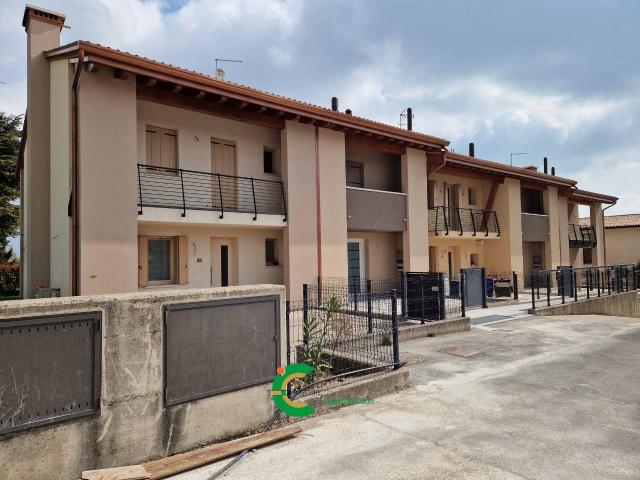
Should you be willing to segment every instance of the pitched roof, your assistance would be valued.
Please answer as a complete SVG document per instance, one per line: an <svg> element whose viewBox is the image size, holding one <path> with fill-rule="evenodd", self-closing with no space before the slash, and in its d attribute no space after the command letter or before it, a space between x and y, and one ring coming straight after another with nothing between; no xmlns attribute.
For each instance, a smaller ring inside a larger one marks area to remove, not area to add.
<svg viewBox="0 0 640 480"><path fill-rule="evenodd" d="M182 84L188 87L201 89L213 93L251 102L269 108L276 108L294 114L302 115L322 121L334 123L380 135L390 136L419 144L438 147L446 147L450 141L438 137L404 129L365 118L336 111L310 103L279 95L191 70L182 68L127 52L86 41L78 41L44 52L47 59L76 56L78 51L83 50L90 61L118 67L137 75L147 75L165 80Z"/></svg>
<svg viewBox="0 0 640 480"><path fill-rule="evenodd" d="M605 216L605 228L619 228L640 227L640 213L634 213L636 214L613 215ZM586 217L579 220L581 225L590 225L590 218Z"/></svg>

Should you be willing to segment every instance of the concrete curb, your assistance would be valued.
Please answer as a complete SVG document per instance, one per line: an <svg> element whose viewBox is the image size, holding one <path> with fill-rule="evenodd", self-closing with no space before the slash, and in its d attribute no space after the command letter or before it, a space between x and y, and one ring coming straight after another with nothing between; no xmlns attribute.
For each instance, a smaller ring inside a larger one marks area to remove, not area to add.
<svg viewBox="0 0 640 480"><path fill-rule="evenodd" d="M529 314L537 316L572 315L602 315L640 318L640 297L638 291L631 291L622 293L609 295L588 299L581 299L576 302L569 298L566 304L548 306L528 310Z"/></svg>
<svg viewBox="0 0 640 480"><path fill-rule="evenodd" d="M423 337L453 333L470 330L470 317L462 317L455 319L451 319L428 322L424 324L412 324L399 327L398 332L400 342Z"/></svg>

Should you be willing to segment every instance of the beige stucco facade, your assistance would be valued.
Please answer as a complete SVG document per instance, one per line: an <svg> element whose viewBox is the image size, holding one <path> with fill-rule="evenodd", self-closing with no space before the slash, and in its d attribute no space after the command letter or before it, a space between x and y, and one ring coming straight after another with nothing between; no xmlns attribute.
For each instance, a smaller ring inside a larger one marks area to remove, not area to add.
<svg viewBox="0 0 640 480"><path fill-rule="evenodd" d="M606 263L611 265L626 264L640 264L640 227L624 227L620 228L606 228L605 233Z"/></svg>
<svg viewBox="0 0 640 480"><path fill-rule="evenodd" d="M28 19L28 131L21 177L22 199L22 295L32 297L38 286L59 287L62 295L111 293L160 288L158 279L149 282L150 239L170 239L172 277L161 281L187 288L234 284L274 283L287 285L289 299L299 299L304 285L323 279L344 278L356 271L361 277L396 279L401 271L457 272L461 268L484 266L489 273L528 272L534 255L544 258L544 269L564 264L578 266L581 256L567 241L569 223L578 223L576 202L571 203L575 181L453 154L454 166L446 163L448 141L256 91L136 57L84 42L57 49L62 19ZM461 209L477 212L472 230L443 234L430 230L430 207ZM524 187L542 192L545 213L537 213L543 237L535 242L524 241L522 195ZM577 201L590 202L592 223L600 233L602 210L597 194L582 193ZM155 190L156 203L144 202L141 170L152 172L146 179ZM603 242L594 251L595 262L604 261ZM184 174L199 176L199 183L184 184ZM187 195L199 195L198 205L187 205ZM80 65L80 49L92 50ZM69 205L74 190L78 215ZM219 275L223 263L229 272ZM227 186L223 196L222 176ZM161 203L170 196L173 203Z"/></svg>

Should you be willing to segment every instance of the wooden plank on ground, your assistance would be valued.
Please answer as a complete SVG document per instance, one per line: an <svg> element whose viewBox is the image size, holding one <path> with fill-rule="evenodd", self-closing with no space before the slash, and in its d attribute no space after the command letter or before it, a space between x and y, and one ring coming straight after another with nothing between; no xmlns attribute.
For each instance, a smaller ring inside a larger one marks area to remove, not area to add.
<svg viewBox="0 0 640 480"><path fill-rule="evenodd" d="M154 480L161 479L210 463L223 459L248 449L252 449L282 440L301 432L302 428L296 424L284 428L257 434L223 443L211 445L206 447L137 465L88 471L82 473L82 480Z"/></svg>

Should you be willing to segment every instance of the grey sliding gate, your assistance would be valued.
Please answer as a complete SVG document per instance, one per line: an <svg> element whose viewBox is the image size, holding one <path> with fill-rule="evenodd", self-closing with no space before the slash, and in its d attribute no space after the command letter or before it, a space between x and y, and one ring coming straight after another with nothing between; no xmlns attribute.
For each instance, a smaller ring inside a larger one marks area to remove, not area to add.
<svg viewBox="0 0 640 480"><path fill-rule="evenodd" d="M465 301L465 305L467 308L486 307L486 303L485 268L468 268L461 270L461 274L465 275L464 289Z"/></svg>

